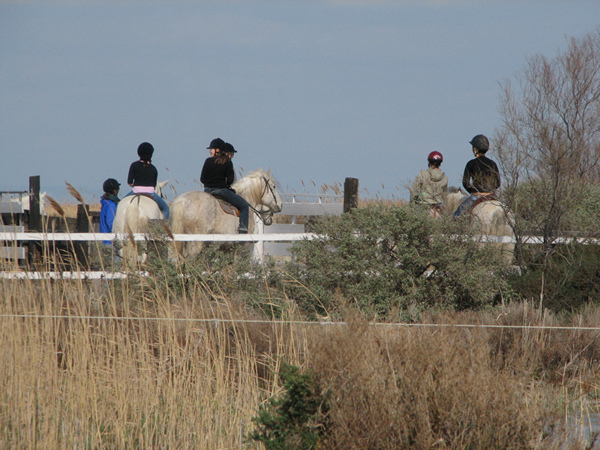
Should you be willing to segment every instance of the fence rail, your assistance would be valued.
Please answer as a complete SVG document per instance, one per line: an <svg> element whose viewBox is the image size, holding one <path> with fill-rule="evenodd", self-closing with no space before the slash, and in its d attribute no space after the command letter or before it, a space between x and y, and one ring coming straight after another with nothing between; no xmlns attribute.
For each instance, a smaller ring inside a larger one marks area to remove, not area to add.
<svg viewBox="0 0 600 450"><path fill-rule="evenodd" d="M296 241L306 239L314 239L317 235L310 233L284 233L262 234L174 234L172 238L168 235L152 236L143 233L127 234L103 233L45 233L23 232L20 233L0 232L0 241L12 242L15 241L99 241L128 240L132 238L136 241L159 240L170 241L197 242L201 241L206 242L229 242L233 241L244 242L258 242L262 241L277 242Z"/></svg>
<svg viewBox="0 0 600 450"><path fill-rule="evenodd" d="M319 235L312 233L278 233L256 234L175 234L171 237L167 235L153 236L141 233L136 233L132 235L109 233L66 233L0 232L0 242L29 241L103 241L128 240L132 238L136 241L156 240L190 242L289 242L316 239ZM572 244L570 243L600 245L600 239L592 238L572 237L562 237L554 240L552 244ZM476 235L472 239L487 243L516 243L517 241L513 236ZM540 244L544 243L543 237L537 236L523 236L522 243L528 244Z"/></svg>

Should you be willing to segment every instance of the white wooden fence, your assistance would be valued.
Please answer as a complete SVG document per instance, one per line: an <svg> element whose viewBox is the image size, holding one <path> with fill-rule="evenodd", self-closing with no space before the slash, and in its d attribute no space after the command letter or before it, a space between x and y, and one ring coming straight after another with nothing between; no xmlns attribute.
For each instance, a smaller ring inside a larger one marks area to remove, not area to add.
<svg viewBox="0 0 600 450"><path fill-rule="evenodd" d="M265 257L279 256L291 257L290 249L294 241L304 239L311 239L313 235L305 233L305 223L297 223L297 217L323 216L329 214L340 215L343 210L343 196L327 194L309 194L285 193L280 195L283 201L282 210L278 215L283 216L289 216L291 223L287 224L277 223L265 228L261 221L256 222L257 233L252 235L193 235L183 234L174 236L175 241L227 242L225 241L253 242L255 257L263 262ZM0 243L4 242L9 245L0 247L0 259L14 259L23 260L27 258L26 249L21 243L31 241L93 241L125 239L129 236L117 236L112 233L50 233L28 232L21 223L25 208L29 204L28 192L23 192L21 197L15 197L5 201L0 201L0 212L8 214L15 220L19 220L19 225L4 226L0 225ZM149 238L144 234L134 234L134 240L143 241ZM27 201L22 200L24 195Z"/></svg>
<svg viewBox="0 0 600 450"><path fill-rule="evenodd" d="M201 235L177 234L172 237L174 241L231 242L254 242L254 252L257 259L264 261L264 257L291 257L290 248L295 241L306 239L314 239L316 235L306 232L306 220L302 223L298 223L297 219L300 215L306 218L311 216L338 215L343 212L343 196L327 194L281 194L283 201L282 211L277 215L290 217L290 223L276 223L266 228L262 223L257 222L257 233L250 235L221 235L209 234ZM26 232L22 223L7 225L0 224L0 243L9 244L0 248L0 259L26 259L26 248L22 246L22 242L35 241L102 241L120 239L130 239L130 236L118 236L113 233L52 233ZM3 200L0 196L0 212L20 218L24 212L24 202L14 198ZM516 243L515 238L508 236L478 236L474 237L482 242L503 243ZM570 243L599 244L598 239L572 238L558 238L553 243ZM543 243L543 238L534 236L523 237L522 243L537 244ZM134 241L148 241L148 236L144 234L133 234ZM169 236L160 238L169 241ZM16 193L23 196L28 193Z"/></svg>
<svg viewBox="0 0 600 450"><path fill-rule="evenodd" d="M6 233L11 234L25 232L25 227L23 221L25 211L29 209L29 191L18 192L0 192L0 217L3 217L0 221L0 233ZM19 245L3 245L0 240L0 258L5 259L25 259L26 255L26 249ZM5 224L5 220L10 223Z"/></svg>
<svg viewBox="0 0 600 450"><path fill-rule="evenodd" d="M283 201L282 211L277 215L282 216L289 216L291 223L275 223L263 229L260 224L257 224L259 229L264 236L277 235L286 235L291 237L299 235L305 235L306 229L306 223L297 223L297 217L301 216L306 218L315 216L320 217L326 215L341 215L343 211L343 195L323 194L309 194L285 193L280 195ZM290 249L294 241L302 238L295 238L283 240L263 240L264 244L258 244L256 247L256 253L261 259L265 257L291 257Z"/></svg>

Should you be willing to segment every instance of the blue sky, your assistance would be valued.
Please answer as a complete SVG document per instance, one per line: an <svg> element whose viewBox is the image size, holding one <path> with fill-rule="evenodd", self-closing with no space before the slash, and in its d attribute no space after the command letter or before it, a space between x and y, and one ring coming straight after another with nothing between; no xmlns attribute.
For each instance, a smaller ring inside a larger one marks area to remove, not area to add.
<svg viewBox="0 0 600 450"><path fill-rule="evenodd" d="M103 181L110 176L125 184L129 166L136 158L137 145L146 140L155 146L154 160L161 180L170 179L176 191L167 191L170 200L185 191L201 189L199 175L211 138L220 137L236 146L235 168L240 171L270 168L283 191L318 192L321 185L343 184L345 177L358 178L362 197L408 197L407 186L425 165L428 152L438 149L446 159L442 166L453 185L459 185L464 166L472 155L468 141L479 132L490 136L501 124L498 113L499 81L514 77L525 65L527 56L541 54L551 57L566 47L566 37L579 37L600 27L600 1L446 1L229 1L225 2L91 1L5 1L0 3L0 190L26 190L29 175L41 175L42 190L59 200L72 200L65 192L64 180L76 187L90 202L97 201ZM494 160L493 141L489 156Z"/></svg>

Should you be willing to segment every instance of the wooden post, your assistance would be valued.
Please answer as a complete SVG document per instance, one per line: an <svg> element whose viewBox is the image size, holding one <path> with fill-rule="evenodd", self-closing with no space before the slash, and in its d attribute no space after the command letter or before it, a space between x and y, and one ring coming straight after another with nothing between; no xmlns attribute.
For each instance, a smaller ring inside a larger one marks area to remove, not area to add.
<svg viewBox="0 0 600 450"><path fill-rule="evenodd" d="M358 190L359 180L355 178L346 178L344 184L344 205L343 212L345 213L358 206Z"/></svg>
<svg viewBox="0 0 600 450"><path fill-rule="evenodd" d="M42 231L41 209L40 206L40 176L31 176L29 179L29 184L30 204L29 217L28 230L33 231Z"/></svg>
<svg viewBox="0 0 600 450"><path fill-rule="evenodd" d="M30 199L29 204L28 221L27 230L41 232L42 230L42 220L40 202L40 176L29 176L29 195ZM27 244L28 252L27 259L29 264L33 266L37 264L41 261L42 247L43 243L32 241Z"/></svg>
<svg viewBox="0 0 600 450"><path fill-rule="evenodd" d="M76 232L85 233L89 232L89 205L79 204L78 203L76 223ZM88 252L89 242L81 241L73 242L73 246L75 251L75 257L80 266L87 268L89 265L89 257Z"/></svg>

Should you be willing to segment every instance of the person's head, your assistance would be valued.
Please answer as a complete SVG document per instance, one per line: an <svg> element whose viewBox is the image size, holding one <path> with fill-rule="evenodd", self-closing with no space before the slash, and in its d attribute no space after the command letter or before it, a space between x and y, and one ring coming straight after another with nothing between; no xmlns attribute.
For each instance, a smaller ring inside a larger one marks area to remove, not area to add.
<svg viewBox="0 0 600 450"><path fill-rule="evenodd" d="M487 137L482 134L478 134L469 143L472 145L474 154L478 154L483 155L489 150L489 141Z"/></svg>
<svg viewBox="0 0 600 450"><path fill-rule="evenodd" d="M112 178L108 178L110 179L105 180L103 184L103 187L104 193L117 195L119 191L120 187L120 183L116 180Z"/></svg>
<svg viewBox="0 0 600 450"><path fill-rule="evenodd" d="M153 146L151 144L147 142L142 142L138 147L137 153L140 158L140 160L150 162L152 158L154 150Z"/></svg>
<svg viewBox="0 0 600 450"><path fill-rule="evenodd" d="M223 153L231 159L237 151L235 149L233 145L227 142L224 144L222 149Z"/></svg>
<svg viewBox="0 0 600 450"><path fill-rule="evenodd" d="M223 149L223 145L226 143L220 138L216 138L212 140L207 148L210 152L210 156L213 157L218 151Z"/></svg>
<svg viewBox="0 0 600 450"><path fill-rule="evenodd" d="M427 159L430 167L438 168L440 167L442 162L443 162L443 156L440 152L436 151L433 151L428 155Z"/></svg>

